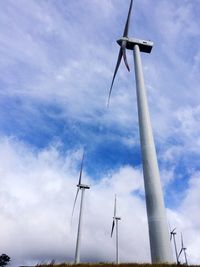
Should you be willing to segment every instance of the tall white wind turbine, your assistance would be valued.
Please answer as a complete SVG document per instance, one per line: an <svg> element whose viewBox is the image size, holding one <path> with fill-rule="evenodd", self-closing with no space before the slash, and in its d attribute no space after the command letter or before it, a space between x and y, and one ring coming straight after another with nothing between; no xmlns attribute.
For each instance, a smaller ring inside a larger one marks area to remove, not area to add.
<svg viewBox="0 0 200 267"><path fill-rule="evenodd" d="M82 175L83 166L84 160L84 152L82 158L80 173L79 178L79 180L77 186L78 187L77 192L76 194L74 203L72 213L72 218L74 212L75 206L77 199L79 191L81 191L81 201L80 205L79 220L78 224L77 239L76 243L75 258L75 264L79 263L80 261L80 247L81 243L82 225L83 211L84 197L85 189L90 189L90 187L81 183Z"/></svg>
<svg viewBox="0 0 200 267"><path fill-rule="evenodd" d="M188 262L186 253L186 249L187 249L184 245L183 240L183 236L181 232L181 249L179 253L178 258L179 258L183 251L184 253L185 263L183 264L188 265Z"/></svg>
<svg viewBox="0 0 200 267"><path fill-rule="evenodd" d="M175 252L177 264L179 265L179 256L177 251L176 238L176 231L175 233L176 228L175 228L171 231L170 229L170 242L172 239L173 238Z"/></svg>
<svg viewBox="0 0 200 267"><path fill-rule="evenodd" d="M115 68L108 99L108 105L109 103L114 81L122 58L123 57L126 66L128 70L130 69L127 62L126 53L126 49L133 50L135 69L136 85L137 101L141 148L143 168L143 172L145 189L146 204L148 221L151 256L152 262L155 263L173 262L172 257L172 252L170 244L168 228L165 208L163 194L161 184L156 153L148 106L143 73L140 52L150 53L153 46L153 42L128 37L130 19L133 0L131 0L127 19L124 30L123 37L116 42L120 45L120 48L117 63Z"/></svg>
<svg viewBox="0 0 200 267"><path fill-rule="evenodd" d="M112 237L115 226L116 223L116 263L119 264L119 236L118 225L118 221L121 220L121 217L116 216L117 204L117 199L115 194L114 210L114 213L112 225L111 232L111 237Z"/></svg>

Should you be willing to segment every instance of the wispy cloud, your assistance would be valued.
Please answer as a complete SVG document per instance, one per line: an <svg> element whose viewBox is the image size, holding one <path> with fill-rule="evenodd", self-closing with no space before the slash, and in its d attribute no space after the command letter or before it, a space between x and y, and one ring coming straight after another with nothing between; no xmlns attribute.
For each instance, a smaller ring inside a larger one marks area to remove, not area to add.
<svg viewBox="0 0 200 267"><path fill-rule="evenodd" d="M15 212L18 208L27 223L27 235L29 240L19 242L36 244L34 250L38 260L37 247L38 241L30 242L31 238L35 238L45 232L47 218L52 218L52 228L58 223L50 209L43 222L42 214L49 202L57 211L62 221L54 238L59 241L58 255L65 255L67 243L62 247L65 237L65 217L57 207L60 202L72 202L73 194L66 188L71 187L78 172L75 159L71 160L67 152L75 151L84 146L88 149L89 162L86 167L88 171L88 180L100 194L107 193L104 183L108 183L108 194L122 187L125 193L122 198L122 207L135 205L140 221L145 215L143 200L131 194L119 177L136 177L132 189L141 190L140 176L141 164L135 90L134 71L131 51L127 52L132 72L128 74L122 64L116 80L109 109L105 108L118 50L115 40L122 34L128 7L121 1L102 0L54 1L15 1L9 0L0 2L0 127L2 159L2 175L0 179L2 191L0 205L5 205L3 218L5 230L2 234L5 248L9 248L9 238L19 238L25 226ZM173 213L178 222L187 219L192 201L182 205L194 191L191 183L199 172L199 70L200 56L199 43L200 39L199 28L199 1L179 0L173 1L159 0L151 1L143 0L134 2L133 17L131 23L130 35L145 39L152 39L155 44L151 55L142 55L146 84L162 179L166 194L167 205L171 207L175 205L176 209ZM122 251L122 259L132 260L129 256L129 249L124 245L127 251ZM140 240L136 233L137 240L147 248L146 236L142 235ZM137 250L138 260L149 259L148 248L144 257ZM29 255L20 251L20 248L13 247L12 252L16 255ZM33 226L34 217L41 218L42 230L37 229L39 220ZM106 235L99 230L97 238L101 244L106 241L100 237ZM35 208L41 202L41 210L32 215L31 208ZM194 258L195 248L188 234L187 239L190 245ZM47 243L51 242L50 237L43 243L44 255L50 255L45 249ZM52 143L62 143L62 149L51 147ZM93 242L88 236L88 246L92 252ZM124 228L124 243L129 236ZM70 246L68 257L72 257L73 250ZM93 221L100 229L102 224L97 221ZM108 250L111 254L112 244L108 243ZM13 225L12 217L17 220L17 226ZM94 214L88 210L90 221ZM70 209L70 203L64 214L68 214ZM32 236L31 232L38 231L38 235ZM9 141L11 137L21 142ZM193 223L189 222L194 229L198 232ZM126 166L136 166L136 170ZM103 249L99 255L105 256ZM135 244L134 236L130 241ZM102 225L106 226L110 218ZM9 237L5 233L10 230ZM187 226L180 227L187 230ZM181 211L187 210L187 214Z"/></svg>
<svg viewBox="0 0 200 267"><path fill-rule="evenodd" d="M77 226L78 203L71 227L70 223L73 201L75 194L81 156L80 151L67 151L63 156L60 152L61 148L60 144L52 146L41 151L37 151L13 139L0 139L1 150L0 154L1 162L1 190L0 194L1 218L1 237L0 249L7 252L14 260L31 260L36 262L50 259L73 261ZM122 218L120 225L120 255L121 261L133 261L142 262L150 260L148 240L146 213L143 195L143 184L141 172L129 166L125 166L105 177L99 181L88 175L84 169L83 176L84 182L91 185L91 189L87 191L84 215L83 245L81 250L82 260L113 261L115 253L114 240L110 239L110 228L112 219L114 194L118 194L118 207L117 212ZM199 225L198 210L199 196L198 191L199 181L197 172L190 180L189 188L178 210L168 210L171 226L178 226L178 231L183 231L189 258L191 263L197 263L199 259L198 252L198 246Z"/></svg>

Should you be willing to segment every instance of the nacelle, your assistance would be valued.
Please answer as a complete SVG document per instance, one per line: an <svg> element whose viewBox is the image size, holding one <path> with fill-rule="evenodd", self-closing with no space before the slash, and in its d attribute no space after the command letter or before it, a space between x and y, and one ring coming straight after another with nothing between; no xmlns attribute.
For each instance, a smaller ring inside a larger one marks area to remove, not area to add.
<svg viewBox="0 0 200 267"><path fill-rule="evenodd" d="M77 187L79 187L81 189L82 188L86 189L90 189L90 186L82 184L78 184Z"/></svg>
<svg viewBox="0 0 200 267"><path fill-rule="evenodd" d="M134 46L137 45L139 46L141 52L150 53L152 49L153 45L153 42L151 41L142 40L133 38L122 37L121 39L117 40L117 43L121 46L123 41L126 41L126 48L130 50L134 50Z"/></svg>

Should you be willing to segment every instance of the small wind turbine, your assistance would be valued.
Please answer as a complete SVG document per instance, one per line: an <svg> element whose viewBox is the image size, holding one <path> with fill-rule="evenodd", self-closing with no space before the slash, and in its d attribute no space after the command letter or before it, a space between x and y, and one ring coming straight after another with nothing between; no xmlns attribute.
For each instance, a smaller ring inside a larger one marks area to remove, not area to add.
<svg viewBox="0 0 200 267"><path fill-rule="evenodd" d="M82 174L84 158L84 151L83 154L82 159L80 172L79 179L77 186L78 187L77 192L76 194L74 203L72 213L72 218L73 216L73 215L79 191L81 191L81 201L80 206L79 219L78 226L77 239L76 243L75 258L75 264L79 263L80 261L80 247L81 237L82 223L83 205L84 201L84 197L85 189L90 189L90 187L81 183Z"/></svg>
<svg viewBox="0 0 200 267"><path fill-rule="evenodd" d="M176 240L175 235L176 237L176 231L175 233L176 228L175 228L171 231L170 232L170 242L172 239L173 238L174 245L176 257L177 264L180 264L179 259L178 252L177 251Z"/></svg>
<svg viewBox="0 0 200 267"><path fill-rule="evenodd" d="M181 249L178 256L178 259L183 251L184 253L185 261L185 265L188 265L187 257L186 253L186 249L188 248L184 247L183 238L182 232L181 234Z"/></svg>
<svg viewBox="0 0 200 267"><path fill-rule="evenodd" d="M118 221L122 219L121 218L116 216L117 203L116 202L116 194L115 196L114 209L114 213L112 225L111 232L111 237L112 237L115 225L116 222L116 263L119 264L119 238L118 233L119 235L118 230Z"/></svg>
<svg viewBox="0 0 200 267"><path fill-rule="evenodd" d="M156 152L153 135L147 99L141 59L140 52L150 53L153 46L153 42L134 38L129 38L128 34L133 0L131 0L127 18L122 38L116 41L120 47L118 57L113 76L109 92L108 101L108 106L109 104L112 90L116 75L123 57L127 69L130 70L127 62L126 53L126 49L132 50L134 58L136 87L138 114L138 118L140 134L140 138L144 181L147 213L149 232L149 236L151 255L152 263L172 263L172 254L169 237L165 207L159 171ZM127 1L122 1L123 5Z"/></svg>

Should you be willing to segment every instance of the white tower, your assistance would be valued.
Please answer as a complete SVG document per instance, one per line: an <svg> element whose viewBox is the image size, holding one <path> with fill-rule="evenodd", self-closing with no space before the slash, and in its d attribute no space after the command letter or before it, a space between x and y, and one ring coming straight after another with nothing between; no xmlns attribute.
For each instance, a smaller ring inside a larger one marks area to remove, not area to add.
<svg viewBox="0 0 200 267"><path fill-rule="evenodd" d="M143 75L142 69L142 65L140 55L140 49L142 50L139 44L134 44L134 55L135 71L136 79L137 97L138 113L140 133L141 150L142 154L143 170L145 190L146 204L148 221L149 231L149 235L151 251L151 257L153 263L165 262L172 262L172 255L170 243L166 214L159 172L156 153L153 136L150 119L146 94Z"/></svg>
<svg viewBox="0 0 200 267"><path fill-rule="evenodd" d="M172 253L170 244L168 228L165 208L161 184L156 153L153 136L147 99L141 61L140 52L150 53L153 46L153 43L149 41L128 38L128 34L130 18L133 0L131 0L127 19L124 31L123 37L116 42L120 45L120 48L118 58L113 77L109 94L109 101L115 77L121 62L122 56L128 71L129 68L126 57L126 49L133 50L135 68L136 86L137 100L139 124L140 138L142 158L144 180L146 203L148 223L151 255L152 263L172 263Z"/></svg>
<svg viewBox="0 0 200 267"><path fill-rule="evenodd" d="M84 194L86 189L90 189L90 187L81 183L82 175L83 166L84 158L84 153L83 153L81 165L81 167L79 179L77 186L78 187L74 203L72 213L72 218L73 216L75 206L79 191L81 190L81 199L79 215L78 229L77 233L77 237L75 253L75 261L74 259L75 264L81 263L80 262L80 248L81 244L82 228L82 220L83 214L84 198Z"/></svg>
<svg viewBox="0 0 200 267"><path fill-rule="evenodd" d="M111 232L111 237L112 237L115 225L116 222L116 264L119 264L119 236L118 223L121 219L121 217L117 216L116 215L117 206L116 199L116 194L115 196L114 209L114 213L112 225Z"/></svg>

